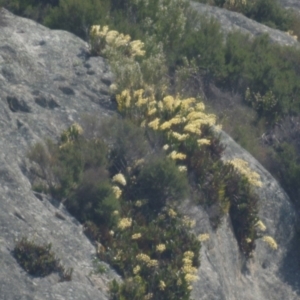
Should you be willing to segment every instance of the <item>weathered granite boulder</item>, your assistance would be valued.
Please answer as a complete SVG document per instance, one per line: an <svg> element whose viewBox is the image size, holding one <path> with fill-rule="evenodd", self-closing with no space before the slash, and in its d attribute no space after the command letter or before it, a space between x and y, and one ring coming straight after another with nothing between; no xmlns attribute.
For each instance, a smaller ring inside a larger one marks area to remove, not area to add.
<svg viewBox="0 0 300 300"><path fill-rule="evenodd" d="M17 17L5 10L1 10L0 19L0 213L0 299L78 299L107 299L107 284L110 279L118 277L111 269L103 275L92 276L92 261L96 250L82 232L82 226L54 199L32 192L26 165L26 152L31 145L47 137L57 138L60 132L75 121L80 122L83 113L96 114L100 118L114 113L114 108L109 99L108 88L113 78L105 61L101 58L89 58L88 53L88 44L68 32L50 30L30 20ZM258 191L261 197L260 206L260 216L267 227L267 233L275 238L279 246L277 251L270 250L264 242L258 241L254 258L246 262L240 253L228 217L216 233L211 229L207 213L200 207L196 207L187 201L183 203L182 210L194 217L197 222L196 233L210 233L210 241L204 242L201 251L201 266L199 270L199 281L195 282L193 293L194 299L265 300L299 299L299 255L295 241L296 214L286 195L271 175L265 171L253 157L240 147L227 135L223 133L222 138L227 146L224 159L238 156L244 158L261 176L264 186ZM69 282L59 282L56 274L41 278L28 276L17 263L11 252L17 239L27 235L42 243L52 243L52 248L65 266L74 268L73 279Z"/></svg>

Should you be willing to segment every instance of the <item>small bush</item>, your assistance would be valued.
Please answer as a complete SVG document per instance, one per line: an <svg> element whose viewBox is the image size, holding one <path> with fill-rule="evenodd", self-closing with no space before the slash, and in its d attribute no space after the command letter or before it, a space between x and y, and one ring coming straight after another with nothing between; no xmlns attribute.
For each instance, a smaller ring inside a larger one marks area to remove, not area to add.
<svg viewBox="0 0 300 300"><path fill-rule="evenodd" d="M108 16L109 6L109 1L101 0L88 0L84 1L78 0L60 0L58 6L52 8L44 20L44 24L49 27L53 29L60 29L69 31L86 40L88 39L89 30L91 25L105 22L105 18Z"/></svg>
<svg viewBox="0 0 300 300"><path fill-rule="evenodd" d="M151 210L159 212L162 208L166 205L167 201L175 201L182 200L187 195L188 189L188 183L186 175L184 172L180 172L178 168L172 159L161 158L150 160L142 169L136 180L137 199L148 199L148 205Z"/></svg>
<svg viewBox="0 0 300 300"><path fill-rule="evenodd" d="M23 269L28 273L33 276L45 277L49 275L53 272L58 272L60 276L62 281L67 281L71 280L72 274L72 269L65 270L64 268L51 250L51 244L43 245L39 245L34 242L27 239L24 236L21 240L16 243L13 253L18 262Z"/></svg>
<svg viewBox="0 0 300 300"><path fill-rule="evenodd" d="M111 228L115 224L116 220L113 214L114 211L120 211L120 204L114 195L112 188L108 181L103 180L103 176L99 176L99 172L86 173L80 185L72 193L68 198L66 202L66 207L80 222L84 223L90 221L99 227Z"/></svg>

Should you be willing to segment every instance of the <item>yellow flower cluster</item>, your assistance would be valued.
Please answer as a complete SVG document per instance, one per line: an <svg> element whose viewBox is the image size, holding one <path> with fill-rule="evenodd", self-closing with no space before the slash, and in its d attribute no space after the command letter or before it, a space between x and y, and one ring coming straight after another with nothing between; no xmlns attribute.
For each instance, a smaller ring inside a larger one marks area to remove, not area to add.
<svg viewBox="0 0 300 300"><path fill-rule="evenodd" d="M126 180L123 174L119 173L120 174L116 174L112 179L113 182L118 183L124 186L126 185Z"/></svg>
<svg viewBox="0 0 300 300"><path fill-rule="evenodd" d="M142 261L146 263L147 263L151 260L149 256L145 254L141 253L137 255L136 258L137 260Z"/></svg>
<svg viewBox="0 0 300 300"><path fill-rule="evenodd" d="M181 105L181 100L178 98L177 97L175 98L169 95L165 97L164 97L162 102L163 104L163 108L168 111L172 112L178 107Z"/></svg>
<svg viewBox="0 0 300 300"><path fill-rule="evenodd" d="M263 236L262 240L268 244L273 250L275 250L279 247L278 246L276 242L271 236Z"/></svg>
<svg viewBox="0 0 300 300"><path fill-rule="evenodd" d="M187 172L187 167L185 166L178 166L179 171L182 172Z"/></svg>
<svg viewBox="0 0 300 300"><path fill-rule="evenodd" d="M170 131L170 135L179 141L183 141L187 139L189 136L189 134L182 134L172 131Z"/></svg>
<svg viewBox="0 0 300 300"><path fill-rule="evenodd" d="M169 145L167 144L166 143L163 147L163 151L164 149L165 151L169 149Z"/></svg>
<svg viewBox="0 0 300 300"><path fill-rule="evenodd" d="M137 200L135 204L136 207L141 207L143 204L144 203L140 200Z"/></svg>
<svg viewBox="0 0 300 300"><path fill-rule="evenodd" d="M159 128L159 124L160 120L161 119L157 118L155 119L149 123L148 122L148 127L152 128L154 130L158 130Z"/></svg>
<svg viewBox="0 0 300 300"><path fill-rule="evenodd" d="M198 237L198 239L201 243L202 242L209 240L210 237L208 233L203 233L205 234L200 234Z"/></svg>
<svg viewBox="0 0 300 300"><path fill-rule="evenodd" d="M173 218L177 216L177 214L171 207L168 211L168 215Z"/></svg>
<svg viewBox="0 0 300 300"><path fill-rule="evenodd" d="M247 239L245 240L247 243L251 243L253 241L249 238L245 238Z"/></svg>
<svg viewBox="0 0 300 300"><path fill-rule="evenodd" d="M132 224L132 219L130 218L123 218L119 221L118 225L118 229L119 228L122 230L127 228L131 226Z"/></svg>
<svg viewBox="0 0 300 300"><path fill-rule="evenodd" d="M137 160L134 162L134 167L136 167L141 165L146 161L142 158Z"/></svg>
<svg viewBox="0 0 300 300"><path fill-rule="evenodd" d="M158 266L158 260L153 259L151 260L147 263L148 268L149 267L154 267Z"/></svg>
<svg viewBox="0 0 300 300"><path fill-rule="evenodd" d="M163 291L166 287L166 285L164 281L160 280L159 287L159 289Z"/></svg>
<svg viewBox="0 0 300 300"><path fill-rule="evenodd" d="M179 153L175 151L172 151L169 155L170 158L174 160L184 160L186 159L186 155L182 153Z"/></svg>
<svg viewBox="0 0 300 300"><path fill-rule="evenodd" d="M148 300L152 299L153 295L153 293L148 293L148 294L144 296L144 300Z"/></svg>
<svg viewBox="0 0 300 300"><path fill-rule="evenodd" d="M158 260L152 259L147 255L142 253L136 256L137 260L141 261L145 263L146 263L147 267L154 267L158 266Z"/></svg>
<svg viewBox="0 0 300 300"><path fill-rule="evenodd" d="M206 145L210 145L211 143L212 142L208 139L202 138L204 139L199 139L197 140L198 146Z"/></svg>
<svg viewBox="0 0 300 300"><path fill-rule="evenodd" d="M141 49L144 47L144 43L143 43L139 40L137 40L131 41L131 37L129 35L125 35L114 30L109 30L109 26L103 26L102 31L100 25L93 25L95 26L91 26L90 33L91 38L94 39L100 39L101 41L105 41L106 43L105 47L110 47L116 49L121 47L125 47L129 49L130 50L126 52L130 57L141 56L145 55L145 51Z"/></svg>
<svg viewBox="0 0 300 300"><path fill-rule="evenodd" d="M186 132L193 133L197 135L200 135L201 133L200 126L202 124L198 124L188 123L184 128L183 130Z"/></svg>
<svg viewBox="0 0 300 300"><path fill-rule="evenodd" d="M122 194L122 190L117 186L112 186L112 190L116 198L119 199Z"/></svg>
<svg viewBox="0 0 300 300"><path fill-rule="evenodd" d="M123 111L125 108L129 108L131 103L131 97L130 93L128 89L121 91L121 94L116 95L116 100L118 105L118 109L119 111Z"/></svg>
<svg viewBox="0 0 300 300"><path fill-rule="evenodd" d="M67 144L72 143L77 139L79 135L82 135L83 131L82 127L77 123L74 123L66 130L61 134L61 141L62 143L59 148L61 149L65 147Z"/></svg>
<svg viewBox="0 0 300 300"><path fill-rule="evenodd" d="M237 158L234 159L228 162L231 164L235 167L236 170L246 177L249 181L249 183L255 186L260 187L262 186L262 182L260 180L260 175L250 169L247 162L241 159Z"/></svg>
<svg viewBox="0 0 300 300"><path fill-rule="evenodd" d="M197 273L197 268L193 267L192 264L192 260L194 256L194 253L191 251L186 251L183 256L183 260L182 258L183 264L182 271L185 275L185 280L189 283L190 283L197 280L198 278L199 277L193 274ZM191 288L191 284L190 286L190 290Z"/></svg>
<svg viewBox="0 0 300 300"><path fill-rule="evenodd" d="M135 233L137 234L133 234L132 237L133 240L137 240L137 239L141 238L142 234L141 236L141 233Z"/></svg>
<svg viewBox="0 0 300 300"><path fill-rule="evenodd" d="M133 272L135 275L138 274L141 269L139 265L137 265L137 266L133 268Z"/></svg>
<svg viewBox="0 0 300 300"><path fill-rule="evenodd" d="M184 258L187 258L192 259L194 256L194 252L190 251L186 251L185 253L184 251Z"/></svg>
<svg viewBox="0 0 300 300"><path fill-rule="evenodd" d="M116 257L113 258L116 260L121 260L122 259L123 251L122 250L118 250L117 253Z"/></svg>
<svg viewBox="0 0 300 300"><path fill-rule="evenodd" d="M160 252L161 253L166 250L166 248L165 244L160 244L156 246L156 251Z"/></svg>
<svg viewBox="0 0 300 300"><path fill-rule="evenodd" d="M184 225L190 228L192 228L196 225L196 221L195 220L191 220L189 217L185 216L184 216L182 221Z"/></svg>
<svg viewBox="0 0 300 300"><path fill-rule="evenodd" d="M260 220L256 223L255 227L256 226L260 231L265 231L266 229L266 227L264 223Z"/></svg>

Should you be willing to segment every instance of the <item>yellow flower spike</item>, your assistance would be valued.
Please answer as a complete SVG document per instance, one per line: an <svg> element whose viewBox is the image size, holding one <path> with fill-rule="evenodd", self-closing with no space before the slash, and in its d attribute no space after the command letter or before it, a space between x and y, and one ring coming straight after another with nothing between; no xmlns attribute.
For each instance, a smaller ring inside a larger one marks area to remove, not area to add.
<svg viewBox="0 0 300 300"><path fill-rule="evenodd" d="M187 273L185 276L185 280L190 283L191 282L197 281L199 278L198 276Z"/></svg>
<svg viewBox="0 0 300 300"><path fill-rule="evenodd" d="M141 269L139 265L137 265L133 270L133 274L135 274L135 275L139 273Z"/></svg>
<svg viewBox="0 0 300 300"><path fill-rule="evenodd" d="M160 244L156 246L156 251L161 253L165 251L166 249L166 248L165 244Z"/></svg>
<svg viewBox="0 0 300 300"><path fill-rule="evenodd" d="M176 217L177 215L177 214L174 210L170 208L168 211L168 215L172 218Z"/></svg>
<svg viewBox="0 0 300 300"><path fill-rule="evenodd" d="M169 111L173 111L174 98L173 97L169 95L169 96L164 97L163 100L163 104L165 109Z"/></svg>
<svg viewBox="0 0 300 300"><path fill-rule="evenodd" d="M136 201L135 206L137 207L141 207L143 204L141 200L137 200L139 201Z"/></svg>
<svg viewBox="0 0 300 300"><path fill-rule="evenodd" d="M116 100L118 105L118 109L119 111L123 111L124 108L129 108L131 103L131 97L130 92L127 88L125 91L124 89L121 93L116 96Z"/></svg>
<svg viewBox="0 0 300 300"><path fill-rule="evenodd" d="M153 259L152 261L152 259L147 263L147 267L154 267L158 266L158 260Z"/></svg>
<svg viewBox="0 0 300 300"><path fill-rule="evenodd" d="M132 223L132 219L130 218L124 218L120 220L118 224L118 228L122 230L127 228L130 227L131 227Z"/></svg>
<svg viewBox="0 0 300 300"><path fill-rule="evenodd" d="M133 234L131 238L134 240L136 240L142 237L141 233L135 233L137 234Z"/></svg>
<svg viewBox="0 0 300 300"><path fill-rule="evenodd" d="M163 104L162 100L161 102L160 100L157 105L159 110L162 111L164 107Z"/></svg>
<svg viewBox="0 0 300 300"><path fill-rule="evenodd" d="M204 242L208 240L209 240L210 237L208 233L203 233L205 234L201 234L198 236L198 240L201 242Z"/></svg>
<svg viewBox="0 0 300 300"><path fill-rule="evenodd" d="M186 159L186 155L182 153L177 153L176 151L172 151L169 155L170 158L174 160L184 160Z"/></svg>
<svg viewBox="0 0 300 300"><path fill-rule="evenodd" d="M160 280L159 287L159 289L163 291L166 287L166 285L164 281Z"/></svg>
<svg viewBox="0 0 300 300"><path fill-rule="evenodd" d="M160 120L161 119L157 118L152 121L153 122L148 123L148 127L152 128L154 130L158 130L159 128L159 124Z"/></svg>
<svg viewBox="0 0 300 300"><path fill-rule="evenodd" d="M193 111L191 112L187 115L187 119L189 120L202 119L206 119L207 117L207 115L205 114L206 113Z"/></svg>
<svg viewBox="0 0 300 300"><path fill-rule="evenodd" d="M105 36L109 30L109 27L108 26L104 26L100 34L102 35L100 36Z"/></svg>
<svg viewBox="0 0 300 300"><path fill-rule="evenodd" d="M278 246L276 242L273 237L269 236L263 236L262 240L268 244L273 250L277 250L278 248Z"/></svg>
<svg viewBox="0 0 300 300"><path fill-rule="evenodd" d="M150 116L156 113L157 109L156 108L152 108L154 109L149 110L147 114L149 116Z"/></svg>
<svg viewBox="0 0 300 300"><path fill-rule="evenodd" d="M212 142L208 139L206 139L202 138L204 139L199 139L197 140L198 146L206 145L210 145L211 143Z"/></svg>
<svg viewBox="0 0 300 300"><path fill-rule="evenodd" d="M171 135L176 139L179 141L183 141L187 139L189 136L189 134L180 134L176 132L172 132Z"/></svg>
<svg viewBox="0 0 300 300"><path fill-rule="evenodd" d="M101 26L99 25L93 25L92 27L91 25L90 34L94 35L98 35L100 31Z"/></svg>
<svg viewBox="0 0 300 300"><path fill-rule="evenodd" d="M265 231L266 229L266 227L264 223L260 220L254 225L261 231Z"/></svg>
<svg viewBox="0 0 300 300"><path fill-rule="evenodd" d="M181 101L181 106L183 110L184 108L184 110L189 108L190 104L197 102L196 101L196 99L194 98L188 98L186 99L185 99Z"/></svg>
<svg viewBox="0 0 300 300"><path fill-rule="evenodd" d="M187 172L187 167L185 166L178 166L179 171L182 172Z"/></svg>
<svg viewBox="0 0 300 300"><path fill-rule="evenodd" d="M116 198L119 199L120 198L122 194L122 190L117 186L113 186L112 189L113 192Z"/></svg>
<svg viewBox="0 0 300 300"><path fill-rule="evenodd" d="M189 124L185 126L183 130L186 132L194 133L198 135L202 134L201 133L201 131L198 126L197 126L193 124Z"/></svg>
<svg viewBox="0 0 300 300"><path fill-rule="evenodd" d="M168 129L173 125L168 121L164 122L159 128L160 130L164 130Z"/></svg>
<svg viewBox="0 0 300 300"><path fill-rule="evenodd" d="M131 51L131 55L132 57L139 56L144 56L146 52L143 50L141 49L144 47L144 43L139 40L135 40L131 42L130 43Z"/></svg>
<svg viewBox="0 0 300 300"><path fill-rule="evenodd" d="M108 45L111 46L113 45L115 41L119 34L119 32L114 30L110 30L112 31L108 31L106 35L106 38L105 39Z"/></svg>
<svg viewBox="0 0 300 300"><path fill-rule="evenodd" d="M124 186L126 186L126 180L123 174L119 173L120 174L116 174L112 179L112 181L120 184Z"/></svg>
<svg viewBox="0 0 300 300"><path fill-rule="evenodd" d="M260 187L262 186L262 182L260 180L260 175L254 171L251 170L247 162L241 159L237 158L234 159L229 161L229 163L233 165L236 170L247 178L250 184L251 184L254 186Z"/></svg>
<svg viewBox="0 0 300 300"><path fill-rule="evenodd" d="M186 251L185 253L184 251L184 257L192 259L194 256L195 255L194 252L190 251Z"/></svg>
<svg viewBox="0 0 300 300"><path fill-rule="evenodd" d="M205 106L204 103L200 102L201 103L196 104L195 109L197 111L204 111L205 110Z"/></svg>
<svg viewBox="0 0 300 300"><path fill-rule="evenodd" d="M147 263L149 263L151 259L150 258L148 255L141 253L142 254L138 254L136 257L137 260Z"/></svg>

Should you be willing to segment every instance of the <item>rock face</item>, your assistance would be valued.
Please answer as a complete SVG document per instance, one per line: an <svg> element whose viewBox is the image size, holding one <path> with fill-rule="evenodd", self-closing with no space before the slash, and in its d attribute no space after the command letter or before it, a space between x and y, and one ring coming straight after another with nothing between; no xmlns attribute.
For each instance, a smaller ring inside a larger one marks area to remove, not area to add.
<svg viewBox="0 0 300 300"><path fill-rule="evenodd" d="M271 175L246 151L234 142L226 133L222 133L222 142L226 147L223 159L227 160L237 157L247 161L253 170L259 173L264 187L256 189L260 197L259 216L268 229L264 234L273 236L278 244L278 250L273 250L261 240L257 240L257 246L253 258L247 262L239 252L237 243L234 236L229 218L225 219L217 232L211 230L207 214L199 207L194 207L187 201L182 206L183 211L197 221L196 234L209 233L210 237L209 241L203 242L201 252L201 266L198 272L199 280L194 286L193 295L194 299L246 300L287 299L300 299L299 292L299 257L295 242L295 226L297 217L293 207L290 203L288 197Z"/></svg>
<svg viewBox="0 0 300 300"><path fill-rule="evenodd" d="M210 6L200 3L191 1L192 7L199 13L209 17L215 18L221 25L221 29L226 33L234 30L238 30L245 34L252 36L257 36L263 34L269 34L271 40L282 45L294 46L299 44L295 39L285 33L281 31L270 28L246 17L239 13L230 11L225 9L217 8L219 7Z"/></svg>
<svg viewBox="0 0 300 300"><path fill-rule="evenodd" d="M107 282L116 276L112 269L100 276L92 276L92 260L96 250L82 232L82 226L66 212L63 206L52 199L32 192L25 162L26 152L30 146L46 137L57 138L63 129L75 122L80 122L83 113L97 114L100 118L114 113L112 105L109 100L108 87L113 79L108 67L103 58L89 58L87 44L72 34L62 31L52 31L30 20L15 16L3 9L0 15L0 166L0 295L1 300L20 299L79 299L107 299ZM194 285L193 295L194 299L263 300L299 299L299 252L295 246L296 214L287 196L270 174L265 171L253 157L240 147L228 136L224 133L222 138L227 147L223 158L241 157L248 161L255 170L260 173L264 186L258 191L261 197L260 206L260 217L267 227L267 234L275 238L279 246L277 251L271 250L263 241L258 241L254 258L246 262L239 252L229 219L225 219L220 229L216 232L211 229L207 213L200 207L196 207L187 201L183 203L182 210L195 218L197 222L196 233L210 233L210 240L203 243L201 251L201 266L198 273L200 278ZM29 277L17 263L11 252L17 239L27 235L42 243L52 243L52 248L65 266L74 268L73 279L69 282L59 282L56 274L41 278Z"/></svg>

